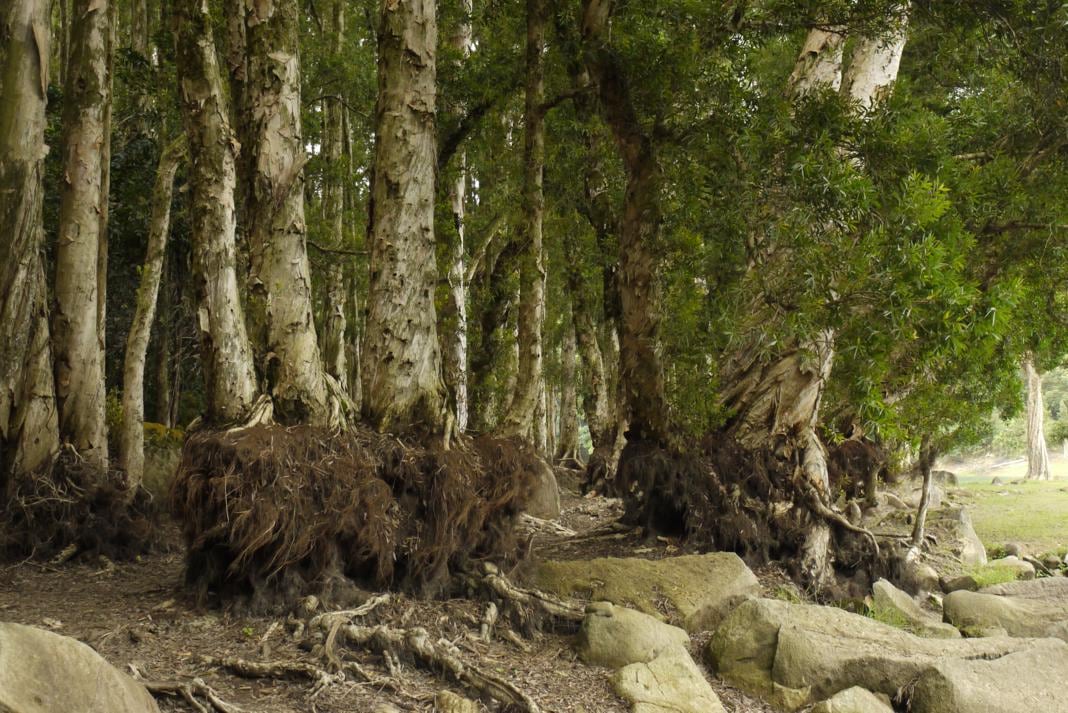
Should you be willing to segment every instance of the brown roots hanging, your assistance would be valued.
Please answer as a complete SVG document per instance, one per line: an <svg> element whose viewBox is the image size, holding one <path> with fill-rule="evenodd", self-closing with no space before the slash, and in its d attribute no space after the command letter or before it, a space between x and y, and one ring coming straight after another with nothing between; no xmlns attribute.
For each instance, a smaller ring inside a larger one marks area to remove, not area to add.
<svg viewBox="0 0 1068 713"><path fill-rule="evenodd" d="M8 482L0 510L0 559L25 558L68 560L75 556L100 555L113 559L130 559L151 549L158 544L157 527L159 508L147 491L139 487L132 491L128 490L125 473L115 469L103 472L66 447L48 466L33 472L14 475Z"/></svg>
<svg viewBox="0 0 1068 713"><path fill-rule="evenodd" d="M679 536L697 550L734 551L752 566L779 560L805 585L823 586L819 583L806 582L801 566L807 538L815 525L825 523L831 526L830 548L836 573L842 577L871 581L885 573L889 563L872 537L836 514L804 478L800 464L801 452L786 445L755 451L748 451L727 437L716 433L688 450L671 450L646 442L627 442L613 487L626 504L625 523L646 528L647 532Z"/></svg>
<svg viewBox="0 0 1068 713"><path fill-rule="evenodd" d="M186 577L202 601L210 592L226 600L240 600L255 610L277 609L308 593L338 599L355 583L378 588L401 588L425 594L438 593L446 584L450 568L478 558L514 559L518 550L513 527L537 480L540 465L534 453L516 441L483 437L455 440L448 451L437 441L425 446L360 426L342 434L309 427L257 426L233 432L200 433L187 440L172 492L174 511L181 521L188 550Z"/></svg>

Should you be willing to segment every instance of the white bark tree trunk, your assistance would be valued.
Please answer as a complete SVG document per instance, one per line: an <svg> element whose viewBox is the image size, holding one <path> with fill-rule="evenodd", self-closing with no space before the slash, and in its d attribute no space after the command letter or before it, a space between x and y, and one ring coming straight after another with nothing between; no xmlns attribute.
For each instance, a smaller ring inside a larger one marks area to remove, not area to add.
<svg viewBox="0 0 1068 713"><path fill-rule="evenodd" d="M337 382L324 372L312 311L310 266L307 253L304 208L303 170L306 159L301 133L301 96L297 0L278 0L268 3L246 0L248 67L245 121L251 143L247 157L251 173L251 187L246 208L250 254L248 311L253 348L274 406L274 416L283 423L336 427L346 424L351 406Z"/></svg>
<svg viewBox="0 0 1068 713"><path fill-rule="evenodd" d="M561 385L559 441L556 450L556 459L563 462L578 463L579 439L577 384L577 346L575 321L573 321L565 331L561 352Z"/></svg>
<svg viewBox="0 0 1068 713"><path fill-rule="evenodd" d="M435 191L436 143L435 137L437 28L435 3L431 0L382 0L380 7L378 83L378 98L375 117L376 138L371 207L370 252L370 288L364 346L364 413L379 430L419 429L448 434L454 417L448 411L436 325L434 291L437 280L433 223Z"/></svg>
<svg viewBox="0 0 1068 713"><path fill-rule="evenodd" d="M46 464L58 449L58 424L54 388L46 279L42 257L44 234L42 226L43 166L48 149L44 143L50 48L50 21L48 0L14 0L0 5L0 31L5 39L0 44L0 122L0 496L4 495L9 477L30 472Z"/></svg>
<svg viewBox="0 0 1068 713"><path fill-rule="evenodd" d="M467 269L465 265L466 209L465 205L467 180L466 155L462 152L458 155L459 165L456 177L450 184L448 198L456 234L456 240L452 246L448 276L450 309L455 322L446 346L445 363L445 378L454 395L456 411L456 426L458 431L465 431L469 422L468 362ZM473 10L473 0L461 0L461 11L464 15L450 41L452 48L464 58L468 57L473 40L471 17ZM457 106L453 111L460 112L463 107Z"/></svg>
<svg viewBox="0 0 1068 713"><path fill-rule="evenodd" d="M1029 354L1024 357L1023 367L1027 390L1027 437L1028 467L1026 478L1030 479L1047 480L1051 479L1050 463L1044 431L1044 405L1041 387L1041 378L1034 366L1033 357Z"/></svg>
<svg viewBox="0 0 1068 713"><path fill-rule="evenodd" d="M338 169L343 155L344 139L343 105L340 97L334 96L324 100L323 137L323 152L327 166L327 174L324 178L322 202L324 217L330 231L331 244L339 248L345 243L344 202L344 174ZM325 317L323 322L322 353L327 373L337 380L343 390L349 391L349 376L347 340L349 292L345 266L341 261L332 261L327 270ZM331 9L329 26L332 59L341 61L345 23L345 2L334 0Z"/></svg>
<svg viewBox="0 0 1068 713"><path fill-rule="evenodd" d="M126 345L122 403L123 421L120 445L120 463L127 476L127 484L131 491L142 482L144 474L144 380L145 362L153 323L155 319L157 301L170 225L170 213L175 177L183 149L181 142L176 142L164 148L160 158L153 195L146 254L136 298L135 310Z"/></svg>
<svg viewBox="0 0 1068 713"><path fill-rule="evenodd" d="M102 330L103 294L100 275L103 217L107 212L105 185L108 135L106 128L110 100L108 62L110 40L109 7L107 0L78 0L74 4L70 59L65 90L63 154L64 179L61 183L60 213L56 251L55 310L53 317L53 336L56 386L61 440L68 442L87 460L102 469L107 467L108 450L105 414L104 347Z"/></svg>
<svg viewBox="0 0 1068 713"><path fill-rule="evenodd" d="M206 384L206 418L209 423L224 424L244 420L257 397L257 388L236 273L235 168L235 136L230 126L207 5L203 0L175 0L177 64L183 115L189 144L190 159L192 258L203 366Z"/></svg>

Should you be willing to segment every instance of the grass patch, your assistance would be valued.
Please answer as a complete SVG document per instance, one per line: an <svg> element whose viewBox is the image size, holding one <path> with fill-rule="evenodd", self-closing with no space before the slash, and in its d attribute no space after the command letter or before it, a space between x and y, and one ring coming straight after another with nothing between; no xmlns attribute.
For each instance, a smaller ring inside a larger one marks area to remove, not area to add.
<svg viewBox="0 0 1068 713"><path fill-rule="evenodd" d="M866 615L870 618L874 620L912 633L916 633L911 623L902 612L894 608L882 606L876 603L872 603L868 608Z"/></svg>
<svg viewBox="0 0 1068 713"><path fill-rule="evenodd" d="M987 565L975 568L967 572L976 582L980 588L1010 582L1016 580L1017 570L1011 567L1007 567L1002 565L989 564Z"/></svg>
<svg viewBox="0 0 1068 713"><path fill-rule="evenodd" d="M1004 544L1011 542L1019 543L1032 553L1068 550L1068 480L1059 480L992 486L988 479L983 482L964 482L963 487L963 502L971 516L976 533L986 546L992 558L1004 555Z"/></svg>

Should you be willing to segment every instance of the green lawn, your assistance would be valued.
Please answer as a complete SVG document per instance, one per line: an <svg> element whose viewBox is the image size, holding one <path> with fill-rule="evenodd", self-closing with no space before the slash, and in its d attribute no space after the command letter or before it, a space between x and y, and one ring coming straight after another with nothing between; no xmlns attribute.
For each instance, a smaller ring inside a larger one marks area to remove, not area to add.
<svg viewBox="0 0 1068 713"><path fill-rule="evenodd" d="M1028 481L1021 482L1026 471L1025 462L993 469L988 461L959 464L945 464L946 469L956 472L963 490L963 501L971 515L976 532L987 547L1013 542L1023 544L1031 554L1038 555L1051 551L1058 551L1063 555L1068 546L1068 461L1057 455L1052 462L1054 480L1042 482ZM991 485L993 477L1001 478L1005 485Z"/></svg>

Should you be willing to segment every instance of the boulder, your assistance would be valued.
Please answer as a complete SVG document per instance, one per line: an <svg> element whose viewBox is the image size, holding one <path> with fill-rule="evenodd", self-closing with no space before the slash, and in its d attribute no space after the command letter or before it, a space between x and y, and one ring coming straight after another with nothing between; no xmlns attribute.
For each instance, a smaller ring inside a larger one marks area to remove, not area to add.
<svg viewBox="0 0 1068 713"><path fill-rule="evenodd" d="M1029 580L1035 579L1036 573L1035 567L1031 563L1012 555L1003 558L989 561L989 567L1011 571L1015 576L1016 579Z"/></svg>
<svg viewBox="0 0 1068 713"><path fill-rule="evenodd" d="M573 596L610 601L618 605L632 607L655 616L663 616L661 606L665 601L674 611L671 619L690 632L706 631L714 627L740 602L760 593L760 585L756 577L738 556L732 553L711 553L652 560L633 558L606 558L572 561L546 561L539 564L529 577L536 587L563 596Z"/></svg>
<svg viewBox="0 0 1068 713"><path fill-rule="evenodd" d="M971 575L966 574L950 578L940 578L940 585L943 592L948 593L960 590L973 591L977 591L979 586L975 578Z"/></svg>
<svg viewBox="0 0 1068 713"><path fill-rule="evenodd" d="M1016 637L1054 637L1068 641L1068 579L1057 578L1023 582L1014 582L987 588L979 592L960 591L949 594L943 602L944 619L973 635L986 635L1001 633Z"/></svg>
<svg viewBox="0 0 1068 713"><path fill-rule="evenodd" d="M1015 639L927 639L840 609L766 599L752 599L739 606L716 630L707 648L709 662L716 673L727 681L782 708L792 711L854 686L891 696L934 664L948 659L993 658L1043 645L1047 640Z"/></svg>
<svg viewBox="0 0 1068 713"><path fill-rule="evenodd" d="M551 520L559 517L561 513L561 499L559 486L553 469L547 464L539 460L539 475L533 491L526 504L524 511L535 517Z"/></svg>
<svg viewBox="0 0 1068 713"><path fill-rule="evenodd" d="M918 596L927 593L941 590L940 578L936 570L918 557L906 558L902 564L901 583L912 593Z"/></svg>
<svg viewBox="0 0 1068 713"><path fill-rule="evenodd" d="M1012 556L1021 558L1028 554L1024 546L1019 543L1012 542L1005 544L1004 551L1007 556Z"/></svg>
<svg viewBox="0 0 1068 713"><path fill-rule="evenodd" d="M893 612L906 623L906 629L920 636L936 638L960 638L960 633L954 626L942 622L932 614L924 610L913 598L884 579L880 579L873 585L873 604L882 610Z"/></svg>
<svg viewBox="0 0 1068 713"><path fill-rule="evenodd" d="M631 702L633 713L725 713L724 707L699 668L684 648L676 647L663 653L648 663L634 663L619 670L611 679L617 693L623 698Z"/></svg>
<svg viewBox="0 0 1068 713"><path fill-rule="evenodd" d="M88 646L74 639L37 628L11 623L0 623L0 712L13 713L160 713L156 702L143 686L111 665Z"/></svg>
<svg viewBox="0 0 1068 713"><path fill-rule="evenodd" d="M908 709L914 713L1027 713L1068 711L1068 689L1063 684L1068 678L1068 644L1047 639L1040 647L1008 654L992 660L976 659L948 659L937 663L922 674L911 692Z"/></svg>
<svg viewBox="0 0 1068 713"><path fill-rule="evenodd" d="M932 484L931 491L931 497L929 503L929 508L933 510L941 508L945 498L945 493L943 489L936 485ZM922 486L914 489L909 500L914 509L919 506L923 490Z"/></svg>
<svg viewBox="0 0 1068 713"><path fill-rule="evenodd" d="M956 486L959 484L957 475L953 472L944 470L932 470L931 474L933 482L941 484L945 486Z"/></svg>
<svg viewBox="0 0 1068 713"><path fill-rule="evenodd" d="M689 636L684 630L667 624L649 615L607 602L598 602L588 606L586 616L579 631L578 650L583 661L589 664L618 668L634 663L645 663L651 661L665 651L674 647L686 648L689 643Z"/></svg>
<svg viewBox="0 0 1068 713"><path fill-rule="evenodd" d="M811 713L893 713L888 697L884 696L880 697L861 687L852 687L839 692L830 698L818 704L812 709Z"/></svg>
<svg viewBox="0 0 1068 713"><path fill-rule="evenodd" d="M951 550L959 559L963 567L968 568L977 567L987 564L987 555L985 547L975 532L970 516L964 508L943 510L944 514L935 521L936 525L947 532L943 539Z"/></svg>

